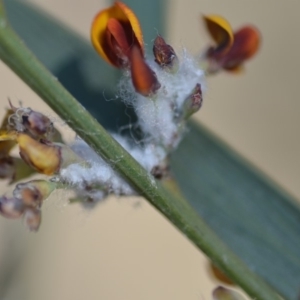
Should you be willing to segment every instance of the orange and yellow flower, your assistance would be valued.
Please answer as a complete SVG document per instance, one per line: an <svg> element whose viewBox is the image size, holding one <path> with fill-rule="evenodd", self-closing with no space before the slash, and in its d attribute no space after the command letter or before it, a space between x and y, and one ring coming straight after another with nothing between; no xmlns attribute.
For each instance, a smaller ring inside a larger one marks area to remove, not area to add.
<svg viewBox="0 0 300 300"><path fill-rule="evenodd" d="M214 47L210 47L206 52L206 57L209 63L208 72L213 73L221 69L235 72L241 70L245 62L256 54L259 48L261 40L259 31L253 25L244 26L237 31L233 32L228 22L223 18L219 16L204 16L204 20L209 33L217 45Z"/></svg>
<svg viewBox="0 0 300 300"><path fill-rule="evenodd" d="M130 68L133 84L137 92L145 96L149 96L156 92L159 89L160 85L155 74L147 64L144 58L144 46L141 28L137 18L130 8L125 5L124 3L117 1L110 7L99 12L96 16L92 24L91 33L91 38L95 49L105 61L118 68Z"/></svg>
<svg viewBox="0 0 300 300"><path fill-rule="evenodd" d="M91 39L94 46L97 51L102 57L106 61L114 66L119 68L127 65L132 47L135 46L139 49L142 54L144 54L144 49L143 36L139 22L137 18L130 8L125 5L124 3L117 1L110 7L99 12L94 19L91 30Z"/></svg>

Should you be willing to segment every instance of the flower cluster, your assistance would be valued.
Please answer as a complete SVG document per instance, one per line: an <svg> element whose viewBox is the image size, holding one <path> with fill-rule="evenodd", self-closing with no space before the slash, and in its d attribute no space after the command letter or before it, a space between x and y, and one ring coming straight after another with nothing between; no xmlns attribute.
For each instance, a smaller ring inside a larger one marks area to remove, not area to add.
<svg viewBox="0 0 300 300"><path fill-rule="evenodd" d="M184 135L186 121L201 108L205 86L205 77L223 70L236 71L242 67L246 61L254 55L259 47L260 39L258 31L252 26L244 27L234 33L228 23L223 17L211 15L202 18L213 40L213 44L203 51L201 56L194 57L184 50L179 55L161 36L157 36L153 44L153 59L146 58L142 34L138 19L126 5L117 1L112 6L99 12L92 23L91 38L93 46L103 59L113 66L123 71L123 77L118 86L118 96L128 105L134 107L138 120L138 125L142 134L142 140L138 143L116 134L112 135L147 171L157 179L162 179L169 175L168 157L178 145ZM70 145L65 144L49 118L44 115L29 108L14 107L9 100L9 106L0 129L0 178L7 179L12 183L28 177L34 173L44 174L46 178L42 180L34 180L17 184L11 197L6 196L0 197L0 214L9 218L24 218L25 223L30 230L38 230L41 220L41 209L43 201L56 189L72 189L80 202L97 202L112 193L119 195L135 195L135 190L83 141L79 137ZM19 147L20 158L11 156L11 151L15 145Z"/></svg>

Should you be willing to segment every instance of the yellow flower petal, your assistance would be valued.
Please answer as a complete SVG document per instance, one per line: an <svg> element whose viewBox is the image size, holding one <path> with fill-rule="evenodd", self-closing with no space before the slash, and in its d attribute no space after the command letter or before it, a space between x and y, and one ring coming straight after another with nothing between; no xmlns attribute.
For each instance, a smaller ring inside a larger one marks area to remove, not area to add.
<svg viewBox="0 0 300 300"><path fill-rule="evenodd" d="M228 51L231 47L233 43L234 39L232 30L230 25L227 20L222 17L218 15L206 15L208 16L203 16L204 21L209 32L212 38L213 38L217 45L215 49L213 50L216 52L220 52L224 53Z"/></svg>
<svg viewBox="0 0 300 300"><path fill-rule="evenodd" d="M13 114L13 111L9 109L8 109L6 113L2 123L0 127L0 157L7 156L12 148L15 146L16 142L14 141L15 137L13 134L8 132L8 129L7 131L9 117Z"/></svg>
<svg viewBox="0 0 300 300"><path fill-rule="evenodd" d="M5 130L0 130L0 142L5 141L12 141L16 140L16 136L17 136L15 132L13 132Z"/></svg>
<svg viewBox="0 0 300 300"><path fill-rule="evenodd" d="M20 151L20 155L25 162L33 168L39 172L48 175L52 175L58 171L60 167L61 163L61 155L60 148L54 145L49 145L41 143L33 139L29 136L25 134L18 134L17 141L19 145Z"/></svg>

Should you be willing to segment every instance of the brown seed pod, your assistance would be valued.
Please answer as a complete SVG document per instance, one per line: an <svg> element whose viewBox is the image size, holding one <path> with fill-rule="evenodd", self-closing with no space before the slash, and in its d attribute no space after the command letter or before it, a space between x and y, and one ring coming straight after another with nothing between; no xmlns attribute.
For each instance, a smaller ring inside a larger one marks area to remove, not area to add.
<svg viewBox="0 0 300 300"><path fill-rule="evenodd" d="M0 214L7 218L13 218L13 219L21 217L25 209L25 207L21 200L17 198L13 197L12 198L8 198L4 196L3 196L1 197L0 198Z"/></svg>
<svg viewBox="0 0 300 300"><path fill-rule="evenodd" d="M48 198L51 193L53 192L56 187L55 183L44 180L33 180L25 183L21 183L17 185L13 192L14 197L21 199L26 207L38 208L42 205L42 201Z"/></svg>
<svg viewBox="0 0 300 300"><path fill-rule="evenodd" d="M35 111L30 108L24 108L22 107L18 108L12 105L11 101L9 100L10 106L13 113L9 118L9 124L10 128L19 132L27 133L27 134L36 139L44 138L48 139L53 132L53 124L49 118L43 114Z"/></svg>

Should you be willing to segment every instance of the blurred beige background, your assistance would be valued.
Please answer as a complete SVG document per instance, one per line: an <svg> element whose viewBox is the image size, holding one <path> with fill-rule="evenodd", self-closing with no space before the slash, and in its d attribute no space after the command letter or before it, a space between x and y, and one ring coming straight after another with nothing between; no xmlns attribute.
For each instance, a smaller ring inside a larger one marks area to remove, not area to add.
<svg viewBox="0 0 300 300"><path fill-rule="evenodd" d="M205 258L176 230L145 202L139 199L110 199L90 212L84 211L80 206L66 205L65 195L57 194L43 208L43 224L38 234L27 233L20 223L0 219L0 234L4 240L0 255L0 259L12 258L17 264L17 273L7 291L5 299L53 300L105 299L114 300L135 299L176 300L185 299L194 300L211 299L210 292L217 283L207 275ZM167 41L176 48L186 47L195 55L209 40L199 22L199 13L217 13L226 17L235 29L248 22L254 24L262 31L263 43L259 55L247 65L246 72L239 76L221 74L208 80L208 89L203 107L196 118L298 199L300 199L300 161L298 156L300 152L299 134L298 130L300 125L299 76L300 63L299 20L300 2L291 0L286 1L222 0L168 0ZM109 1L93 0L30 0L35 4L88 39L91 20L98 10L106 5ZM1 107L6 106L6 98L21 99L28 105L54 116L50 109L4 65L0 63L1 92Z"/></svg>

